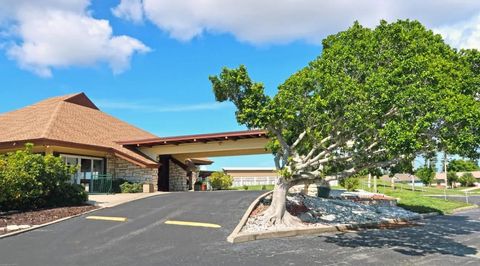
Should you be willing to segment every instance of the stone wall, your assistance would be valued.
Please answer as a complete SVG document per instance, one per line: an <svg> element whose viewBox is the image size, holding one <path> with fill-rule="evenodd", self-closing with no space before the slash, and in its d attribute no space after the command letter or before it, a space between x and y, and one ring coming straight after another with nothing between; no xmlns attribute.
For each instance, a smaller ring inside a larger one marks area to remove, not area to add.
<svg viewBox="0 0 480 266"><path fill-rule="evenodd" d="M170 159L169 166L169 190L172 191L186 191L188 190L187 183L187 171L185 170L181 167L171 160Z"/></svg>
<svg viewBox="0 0 480 266"><path fill-rule="evenodd" d="M158 168L144 168L130 162L121 158L113 156L107 156L107 173L111 174L115 178L120 178L125 179L132 182L139 183L151 183L156 187L158 180Z"/></svg>

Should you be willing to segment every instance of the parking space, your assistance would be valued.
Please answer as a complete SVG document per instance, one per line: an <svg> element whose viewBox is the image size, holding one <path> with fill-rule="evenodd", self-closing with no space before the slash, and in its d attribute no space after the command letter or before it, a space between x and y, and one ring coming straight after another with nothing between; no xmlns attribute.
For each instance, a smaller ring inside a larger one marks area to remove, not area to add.
<svg viewBox="0 0 480 266"><path fill-rule="evenodd" d="M480 210L476 209L450 216L439 216L423 221L423 225L392 230L372 230L315 236L273 239L236 244L226 243L226 238L237 224L247 207L262 192L248 191L227 191L223 192L194 192L172 193L144 199L105 209L43 228L0 240L0 264L15 265L200 265L357 265L478 265L480 261ZM125 222L105 219L86 219L87 216L126 218Z"/></svg>

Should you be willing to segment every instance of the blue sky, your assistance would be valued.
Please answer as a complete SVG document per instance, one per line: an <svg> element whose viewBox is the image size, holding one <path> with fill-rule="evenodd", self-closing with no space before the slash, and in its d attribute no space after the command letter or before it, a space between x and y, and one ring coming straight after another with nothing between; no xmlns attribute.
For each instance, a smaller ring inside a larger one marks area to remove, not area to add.
<svg viewBox="0 0 480 266"><path fill-rule="evenodd" d="M255 1L208 0L204 1L120 0L48 0L44 1L22 0L14 1L0 0L0 113L19 108L49 97L76 92L85 92L103 111L160 136L166 136L238 130L245 129L236 123L233 105L215 103L208 77L219 72L223 66L234 67L245 64L254 80L265 82L268 94L274 94L277 86L321 53L321 39L347 27L355 20L372 27L381 19L394 20L400 18L418 19L436 31L443 34L448 42L457 47L479 48L480 40L480 4L475 1L410 1L354 1L345 0L332 2L300 0L298 2L265 0ZM228 166L274 166L270 155L217 158L213 168Z"/></svg>

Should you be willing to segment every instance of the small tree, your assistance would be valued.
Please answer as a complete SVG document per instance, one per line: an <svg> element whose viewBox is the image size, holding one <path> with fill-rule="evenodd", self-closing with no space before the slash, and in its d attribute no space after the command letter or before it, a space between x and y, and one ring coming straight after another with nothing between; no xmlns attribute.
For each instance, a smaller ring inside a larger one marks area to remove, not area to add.
<svg viewBox="0 0 480 266"><path fill-rule="evenodd" d="M425 186L430 186L433 181L435 176L435 172L433 168L431 167L424 167L417 169L417 170L415 174L422 182Z"/></svg>
<svg viewBox="0 0 480 266"><path fill-rule="evenodd" d="M459 178L459 182L460 182L462 186L468 187L473 186L476 181L475 177L471 174L473 173L465 173Z"/></svg>
<svg viewBox="0 0 480 266"><path fill-rule="evenodd" d="M459 181L459 177L458 177L457 173L452 171L453 172L448 172L447 175L447 181L448 185L452 186L453 188L455 185L455 183Z"/></svg>
<svg viewBox="0 0 480 266"><path fill-rule="evenodd" d="M232 186L233 182L233 178L229 175L228 175L223 172L213 172L209 177L208 179L212 187L212 188L220 190L221 189L226 189Z"/></svg>

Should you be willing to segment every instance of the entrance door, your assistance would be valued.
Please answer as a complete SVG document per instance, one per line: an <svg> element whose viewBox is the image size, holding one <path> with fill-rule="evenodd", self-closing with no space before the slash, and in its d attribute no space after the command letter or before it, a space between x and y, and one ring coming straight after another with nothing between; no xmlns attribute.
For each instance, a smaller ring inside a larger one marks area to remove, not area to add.
<svg viewBox="0 0 480 266"><path fill-rule="evenodd" d="M169 166L170 156L161 156L159 161L160 165L158 173L158 191L169 191Z"/></svg>

